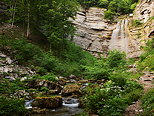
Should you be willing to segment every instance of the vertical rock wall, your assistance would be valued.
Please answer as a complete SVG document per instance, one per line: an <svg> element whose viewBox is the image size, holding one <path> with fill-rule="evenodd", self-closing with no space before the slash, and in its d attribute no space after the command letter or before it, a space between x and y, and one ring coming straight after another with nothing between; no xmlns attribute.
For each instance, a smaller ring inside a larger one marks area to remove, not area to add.
<svg viewBox="0 0 154 116"><path fill-rule="evenodd" d="M134 16L129 20L138 20L142 22L143 24L136 27L133 27L130 22L130 24L128 34L129 32L129 37L130 41L129 46L130 50L129 53L129 57L136 57L140 56L141 52L142 51L141 46L144 46L147 40L148 40L153 37L154 37L154 19L151 17L154 17L154 0L140 0L140 1L136 8L134 12Z"/></svg>
<svg viewBox="0 0 154 116"><path fill-rule="evenodd" d="M141 46L145 45L145 42L150 38L154 37L154 19L151 18L154 17L154 0L140 0L140 1L136 8L134 12L133 17L127 17L127 20L122 20L119 26L119 30L115 30L116 26L115 24L110 24L103 18L105 9L100 8L92 7L86 10L84 9L80 10L77 15L75 20L74 21L75 26L77 27L76 36L74 36L73 41L84 49L88 51L97 57L99 54L103 55L107 55L108 51L108 50L117 49L120 51L124 51L127 53L127 57L129 57L133 58L138 57L141 55ZM139 26L136 27L132 26L132 20L140 20L143 24ZM113 33L117 31L118 31L117 35ZM116 43L115 41L114 37L115 39L116 37Z"/></svg>
<svg viewBox="0 0 154 116"><path fill-rule="evenodd" d="M87 10L83 9L78 13L74 22L74 23L77 28L76 35L73 39L73 42L80 46L84 49L92 53L93 55L98 56L100 54L104 55L107 54L109 43L109 42L111 38L112 31L114 27L112 25L108 24L106 20L104 19L103 18L104 13L104 9L100 8L97 8L93 7L88 9Z"/></svg>
<svg viewBox="0 0 154 116"><path fill-rule="evenodd" d="M149 18L154 16L154 0L140 0L140 1L136 8L134 12L134 17L132 18L137 19L145 23L146 22L147 22Z"/></svg>

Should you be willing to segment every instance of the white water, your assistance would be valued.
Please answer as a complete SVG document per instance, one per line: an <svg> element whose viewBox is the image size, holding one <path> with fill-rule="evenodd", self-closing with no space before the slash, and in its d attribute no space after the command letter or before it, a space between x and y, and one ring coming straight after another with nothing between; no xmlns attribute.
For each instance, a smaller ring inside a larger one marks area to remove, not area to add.
<svg viewBox="0 0 154 116"><path fill-rule="evenodd" d="M32 108L31 103L35 100L29 100L31 101L26 101L25 104L25 108L27 109L31 109Z"/></svg>
<svg viewBox="0 0 154 116"><path fill-rule="evenodd" d="M122 20L118 22L115 30L113 30L111 39L110 43L109 50L113 50L116 49L116 50L125 52L127 55L128 51L128 46L129 42L128 35L127 31L128 21L127 19L123 20Z"/></svg>
<svg viewBox="0 0 154 116"><path fill-rule="evenodd" d="M77 99L70 98L72 99L65 99L63 100L63 104L62 105L67 107L78 108L79 106L79 100Z"/></svg>

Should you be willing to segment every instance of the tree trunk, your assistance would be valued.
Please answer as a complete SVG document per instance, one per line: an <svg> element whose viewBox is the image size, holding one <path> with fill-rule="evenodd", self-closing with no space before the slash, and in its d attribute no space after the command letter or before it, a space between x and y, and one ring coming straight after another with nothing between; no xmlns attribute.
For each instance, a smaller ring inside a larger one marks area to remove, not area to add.
<svg viewBox="0 0 154 116"><path fill-rule="evenodd" d="M26 37L29 38L30 30L30 3L28 3L28 10L27 23L27 32Z"/></svg>
<svg viewBox="0 0 154 116"><path fill-rule="evenodd" d="M12 7L13 11L12 14L12 18L11 27L15 26L14 25L15 14L16 6L16 0L14 1L14 5Z"/></svg>

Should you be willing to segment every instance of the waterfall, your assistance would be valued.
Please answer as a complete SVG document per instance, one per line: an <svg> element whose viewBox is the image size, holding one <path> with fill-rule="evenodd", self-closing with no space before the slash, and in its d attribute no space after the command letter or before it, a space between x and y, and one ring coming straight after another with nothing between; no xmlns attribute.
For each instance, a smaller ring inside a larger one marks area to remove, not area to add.
<svg viewBox="0 0 154 116"><path fill-rule="evenodd" d="M125 52L127 55L128 51L128 42L129 44L128 34L127 32L128 20L126 19L119 21L116 26L116 28L117 29L113 30L110 43L109 48L109 50L113 50L116 49L116 50Z"/></svg>
<svg viewBox="0 0 154 116"><path fill-rule="evenodd" d="M35 100L31 100L29 101L25 101L25 108L30 109L32 108L31 103Z"/></svg>

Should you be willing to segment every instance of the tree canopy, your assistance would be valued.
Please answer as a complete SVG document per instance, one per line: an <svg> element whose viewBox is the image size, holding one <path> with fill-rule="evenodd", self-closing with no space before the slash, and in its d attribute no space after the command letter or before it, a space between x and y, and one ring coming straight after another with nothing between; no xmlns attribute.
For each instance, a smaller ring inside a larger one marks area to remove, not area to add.
<svg viewBox="0 0 154 116"><path fill-rule="evenodd" d="M27 31L26 36L27 34L27 38L31 32L34 28L38 30L46 36L50 42L51 44L54 40L54 42L58 42L66 38L74 32L74 28L71 22L70 18L72 18L76 15L77 11L78 4L76 0L31 0L2 0L2 1L5 5L7 7L7 11L6 9L5 13L8 17L8 21L12 24L13 27L14 23L22 25Z"/></svg>

